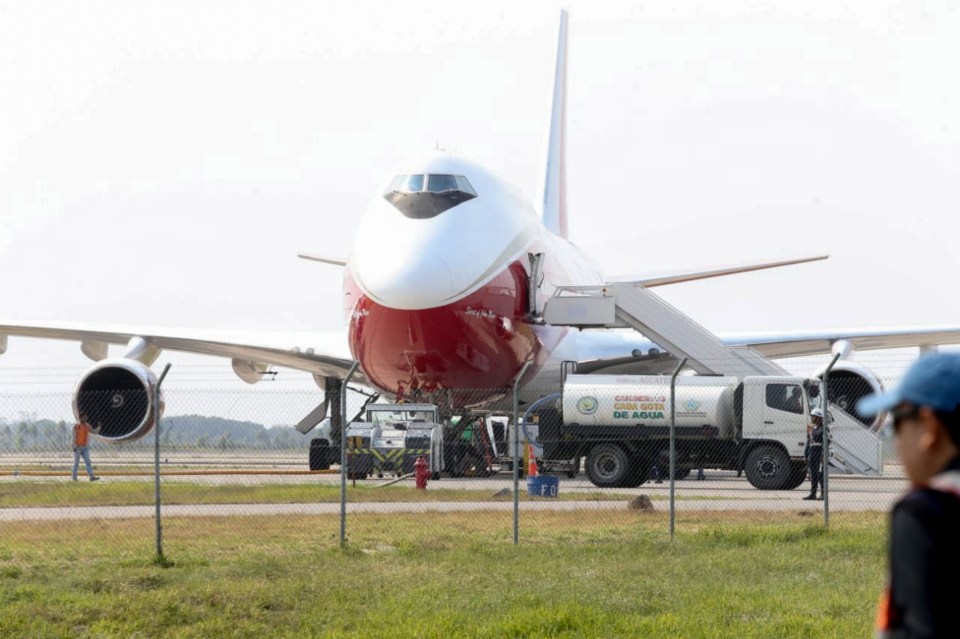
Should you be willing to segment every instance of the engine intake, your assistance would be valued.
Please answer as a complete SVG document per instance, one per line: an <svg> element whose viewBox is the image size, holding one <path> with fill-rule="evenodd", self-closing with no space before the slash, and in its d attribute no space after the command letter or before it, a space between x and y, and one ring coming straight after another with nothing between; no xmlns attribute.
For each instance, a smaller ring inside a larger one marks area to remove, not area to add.
<svg viewBox="0 0 960 639"><path fill-rule="evenodd" d="M857 402L863 397L871 394L884 392L883 385L877 376L869 369L859 364L841 359L830 372L827 389L829 403L843 410L860 421L866 426L874 430L880 429L887 415L865 416L860 414L856 409ZM823 373L822 369L814 376L822 381Z"/></svg>
<svg viewBox="0 0 960 639"><path fill-rule="evenodd" d="M115 442L136 440L150 432L154 424L154 394L157 384L156 375L149 367L136 360L120 358L101 361L88 370L77 383L73 403L76 416L86 415L90 424L95 428L99 428L99 438ZM162 413L163 403L161 398L159 407Z"/></svg>

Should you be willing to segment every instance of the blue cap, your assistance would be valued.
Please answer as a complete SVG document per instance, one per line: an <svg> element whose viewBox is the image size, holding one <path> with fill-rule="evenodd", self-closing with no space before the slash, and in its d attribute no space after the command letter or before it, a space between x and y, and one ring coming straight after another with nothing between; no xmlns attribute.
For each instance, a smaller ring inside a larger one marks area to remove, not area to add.
<svg viewBox="0 0 960 639"><path fill-rule="evenodd" d="M918 406L923 406L942 411L952 411L960 405L960 353L940 353L921 357L908 370L897 387L889 392L870 395L863 398L857 404L857 411L864 416L873 415L891 409L899 404L906 402Z"/></svg>

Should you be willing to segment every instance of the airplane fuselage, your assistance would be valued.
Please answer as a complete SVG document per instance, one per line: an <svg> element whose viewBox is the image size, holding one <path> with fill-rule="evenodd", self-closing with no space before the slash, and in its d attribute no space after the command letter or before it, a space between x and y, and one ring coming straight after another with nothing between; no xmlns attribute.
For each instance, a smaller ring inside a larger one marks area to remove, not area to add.
<svg viewBox="0 0 960 639"><path fill-rule="evenodd" d="M529 307L534 285L538 309L560 284L601 284L601 275L574 245L546 230L534 210L516 189L477 165L448 154L436 154L408 166L372 200L362 222L344 276L345 311L348 315L350 349L369 380L385 391L402 397L414 391L462 390L464 403L479 403L513 384L525 363L531 362L530 379L551 360L570 330L535 323ZM529 254L543 255L537 283L531 284ZM460 179L460 187L452 192L429 191L435 175L438 188L456 183L450 176ZM565 351L564 359L577 354Z"/></svg>

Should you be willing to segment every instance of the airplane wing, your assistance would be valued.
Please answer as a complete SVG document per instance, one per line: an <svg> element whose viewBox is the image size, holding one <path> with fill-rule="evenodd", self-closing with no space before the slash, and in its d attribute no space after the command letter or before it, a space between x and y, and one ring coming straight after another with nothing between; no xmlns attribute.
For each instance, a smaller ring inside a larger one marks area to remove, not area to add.
<svg viewBox="0 0 960 639"><path fill-rule="evenodd" d="M858 328L769 333L719 334L718 339L730 346L748 346L765 357L780 358L825 354L830 353L838 342L847 341L856 351L913 347L928 347L960 344L960 326L927 326L919 327ZM582 331L583 350L588 356L578 361L578 373L653 375L671 373L679 360L648 339L632 331L618 329L613 331L601 329L594 331Z"/></svg>
<svg viewBox="0 0 960 639"><path fill-rule="evenodd" d="M346 266L346 258L306 253L298 253L298 257L302 259L324 263L337 266Z"/></svg>
<svg viewBox="0 0 960 639"><path fill-rule="evenodd" d="M106 358L106 345L126 345L132 338L140 337L160 349L224 357L242 361L282 366L326 377L344 378L353 362L342 333L254 333L146 327L108 326L87 327L51 322L0 322L0 355L6 351L8 335L80 342L82 351L93 360ZM960 326L929 326L921 327L838 329L769 333L719 334L720 341L733 346L748 346L766 357L781 358L829 353L834 343L845 339L857 350L864 350L960 344ZM608 344L605 338L602 350L580 362L581 372L652 374L671 371L676 361L668 353L648 354L649 348L657 345L635 334L640 340L621 340ZM588 331L595 336L611 335L611 331ZM630 356L632 348L643 352L643 357ZM366 383L358 369L356 381Z"/></svg>
<svg viewBox="0 0 960 639"><path fill-rule="evenodd" d="M284 333L256 334L236 332L146 327L110 326L84 327L80 325L49 322L0 322L0 355L8 349L7 336L54 339L79 342L83 353L95 361L106 358L108 345L126 345L131 339L139 337L158 349L225 357L235 360L234 368L244 381L255 381L240 375L236 362L283 366L325 377L344 378L354 361L348 351L343 333ZM366 382L358 369L356 381L362 383Z"/></svg>
<svg viewBox="0 0 960 639"><path fill-rule="evenodd" d="M754 271L776 268L828 259L828 255L815 256L761 263L748 264L705 270L695 270L680 272L672 272L659 275L646 275L642 276L628 275L611 276L606 279L610 284L627 284L643 286L647 288L694 281Z"/></svg>
<svg viewBox="0 0 960 639"><path fill-rule="evenodd" d="M960 326L905 327L832 329L822 330L773 333L735 334L717 335L727 345L748 346L766 357L789 357L830 353L833 344L839 341L847 341L857 350L868 350L913 347L925 347L960 344Z"/></svg>

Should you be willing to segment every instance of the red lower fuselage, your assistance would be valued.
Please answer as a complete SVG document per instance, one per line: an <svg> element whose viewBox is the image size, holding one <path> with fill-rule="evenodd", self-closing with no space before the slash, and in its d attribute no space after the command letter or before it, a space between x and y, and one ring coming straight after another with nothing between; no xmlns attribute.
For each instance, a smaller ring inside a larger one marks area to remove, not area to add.
<svg viewBox="0 0 960 639"><path fill-rule="evenodd" d="M455 302L435 308L410 310L390 308L378 303L362 293L348 273L344 289L351 302L356 299L349 322L349 339L351 350L368 379L380 388L401 398L420 392L455 390L461 405L480 403L510 387L527 361L537 364L541 357L562 335L562 329L531 325L528 316L528 276L520 262L514 262L478 290Z"/></svg>

